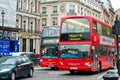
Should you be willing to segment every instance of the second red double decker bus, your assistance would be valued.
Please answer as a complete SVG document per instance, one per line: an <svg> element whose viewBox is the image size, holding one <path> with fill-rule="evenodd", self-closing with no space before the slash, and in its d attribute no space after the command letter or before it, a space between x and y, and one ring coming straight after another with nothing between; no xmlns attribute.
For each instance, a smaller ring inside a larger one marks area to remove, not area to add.
<svg viewBox="0 0 120 80"><path fill-rule="evenodd" d="M41 43L40 48L41 46L40 57L40 66L43 67L50 67L52 69L57 69L58 61L58 40L60 28L59 26L47 26L43 28L42 33L41 39Z"/></svg>
<svg viewBox="0 0 120 80"><path fill-rule="evenodd" d="M101 21L90 16L69 16L67 17L63 17L61 20L60 32L59 47L59 66L58 66L60 70L68 70L71 72L69 73L74 73L76 71L91 71L89 72L101 71L101 70L110 68L115 66L115 57L113 54L115 53L116 49L116 41L115 37L112 33L112 26L108 25L108 24Z"/></svg>

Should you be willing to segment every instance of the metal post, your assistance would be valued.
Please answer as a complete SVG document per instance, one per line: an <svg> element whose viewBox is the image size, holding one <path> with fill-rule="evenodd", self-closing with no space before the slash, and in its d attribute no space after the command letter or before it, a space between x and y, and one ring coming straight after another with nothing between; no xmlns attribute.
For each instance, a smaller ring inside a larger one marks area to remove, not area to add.
<svg viewBox="0 0 120 80"><path fill-rule="evenodd" d="M4 40L3 39L4 34L4 30L3 28L2 37L2 56L4 56L4 50L3 52L4 43L3 45ZM5 13L3 9L1 13L2 19L2 27L4 27L4 17Z"/></svg>
<svg viewBox="0 0 120 80"><path fill-rule="evenodd" d="M120 33L118 31L120 24L119 26L120 22L118 18L118 14L116 17L116 23L114 24L118 25L116 27L116 36L117 46L116 44L117 48L117 64L116 64L119 76L120 76L120 62L119 51L119 47L118 36Z"/></svg>
<svg viewBox="0 0 120 80"><path fill-rule="evenodd" d="M118 39L118 35L116 35L117 45L117 55L119 55L119 48Z"/></svg>
<svg viewBox="0 0 120 80"><path fill-rule="evenodd" d="M119 76L120 76L120 61L119 56L119 52L118 39L118 35L116 35L117 45L117 64L116 64Z"/></svg>

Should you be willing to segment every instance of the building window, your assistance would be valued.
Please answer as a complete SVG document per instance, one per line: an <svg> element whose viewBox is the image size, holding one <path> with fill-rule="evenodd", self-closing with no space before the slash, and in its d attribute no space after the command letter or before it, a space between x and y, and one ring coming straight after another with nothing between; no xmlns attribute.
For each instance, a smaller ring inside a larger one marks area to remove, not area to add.
<svg viewBox="0 0 120 80"><path fill-rule="evenodd" d="M89 13L91 17L91 10Z"/></svg>
<svg viewBox="0 0 120 80"><path fill-rule="evenodd" d="M86 9L84 9L84 15L86 15Z"/></svg>
<svg viewBox="0 0 120 80"><path fill-rule="evenodd" d="M26 39L23 39L23 43L22 41L23 44L22 47L23 45L22 50L24 53L26 50Z"/></svg>
<svg viewBox="0 0 120 80"><path fill-rule="evenodd" d="M81 8L81 15L83 15L83 8Z"/></svg>
<svg viewBox="0 0 120 80"><path fill-rule="evenodd" d="M94 18L94 14L93 12L93 16Z"/></svg>
<svg viewBox="0 0 120 80"><path fill-rule="evenodd" d="M30 39L30 52L33 52L33 39Z"/></svg>
<svg viewBox="0 0 120 80"><path fill-rule="evenodd" d="M57 13L57 6L53 6L53 13Z"/></svg>
<svg viewBox="0 0 120 80"><path fill-rule="evenodd" d="M89 13L89 10L87 10L87 15L91 15Z"/></svg>
<svg viewBox="0 0 120 80"><path fill-rule="evenodd" d="M32 14L34 6L33 2L31 2L30 7L30 11Z"/></svg>
<svg viewBox="0 0 120 80"><path fill-rule="evenodd" d="M15 10L19 10L19 0L17 0L17 4L16 8L18 9Z"/></svg>
<svg viewBox="0 0 120 80"><path fill-rule="evenodd" d="M12 34L12 39L16 39L16 33L14 31Z"/></svg>
<svg viewBox="0 0 120 80"><path fill-rule="evenodd" d="M26 11L27 9L27 1L25 0L23 2L23 11Z"/></svg>
<svg viewBox="0 0 120 80"><path fill-rule="evenodd" d="M53 25L58 25L58 18L57 17L53 17Z"/></svg>
<svg viewBox="0 0 120 80"><path fill-rule="evenodd" d="M46 14L46 7L42 7L42 14Z"/></svg>
<svg viewBox="0 0 120 80"><path fill-rule="evenodd" d="M16 19L16 27L18 28L19 23L19 19Z"/></svg>
<svg viewBox="0 0 120 80"><path fill-rule="evenodd" d="M75 5L70 5L69 8L70 13L71 12L75 12Z"/></svg>
<svg viewBox="0 0 120 80"><path fill-rule="evenodd" d="M26 21L23 21L23 31L26 32Z"/></svg>
<svg viewBox="0 0 120 80"><path fill-rule="evenodd" d="M30 22L30 31L32 34L33 30L33 22Z"/></svg>
<svg viewBox="0 0 120 80"><path fill-rule="evenodd" d="M47 24L47 19L46 18L42 18L42 26L46 26Z"/></svg>

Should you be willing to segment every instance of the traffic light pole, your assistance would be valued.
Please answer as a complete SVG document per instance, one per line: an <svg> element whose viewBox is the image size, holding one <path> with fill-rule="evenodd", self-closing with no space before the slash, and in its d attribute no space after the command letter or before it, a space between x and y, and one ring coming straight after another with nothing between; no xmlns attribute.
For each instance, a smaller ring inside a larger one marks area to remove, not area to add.
<svg viewBox="0 0 120 80"><path fill-rule="evenodd" d="M118 39L118 35L116 35L117 45L117 56L119 56L119 46Z"/></svg>
<svg viewBox="0 0 120 80"><path fill-rule="evenodd" d="M117 49L117 54L116 61L117 59L116 64L118 71L119 77L120 75L120 59L119 55L120 57L119 50L119 45L118 38L120 37L118 37L120 34L120 16L119 18L117 14L113 27L112 25L112 31L114 35L115 33L116 37L117 45L116 43Z"/></svg>
<svg viewBox="0 0 120 80"><path fill-rule="evenodd" d="M118 39L118 35L116 35L117 45L117 64L116 64L119 76L120 76L120 63L119 54L119 50Z"/></svg>

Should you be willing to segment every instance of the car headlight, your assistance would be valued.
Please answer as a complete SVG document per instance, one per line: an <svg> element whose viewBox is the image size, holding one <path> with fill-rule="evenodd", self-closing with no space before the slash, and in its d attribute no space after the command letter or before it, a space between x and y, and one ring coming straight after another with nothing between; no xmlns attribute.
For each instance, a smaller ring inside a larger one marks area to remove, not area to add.
<svg viewBox="0 0 120 80"><path fill-rule="evenodd" d="M11 70L9 69L4 69L0 70L0 72L6 72Z"/></svg>

